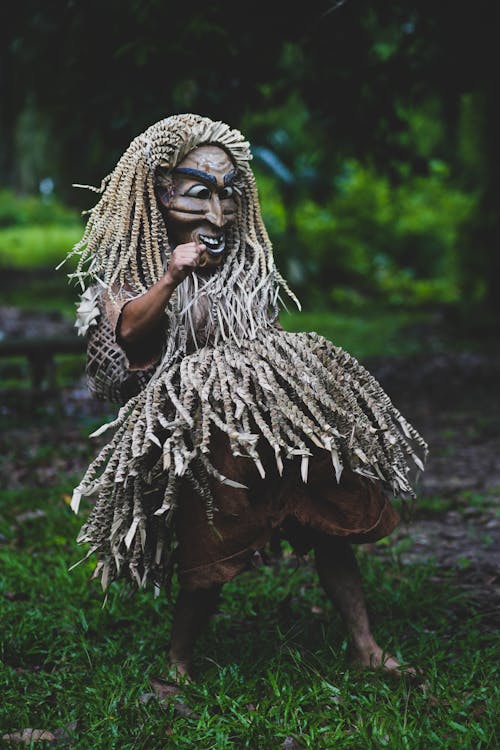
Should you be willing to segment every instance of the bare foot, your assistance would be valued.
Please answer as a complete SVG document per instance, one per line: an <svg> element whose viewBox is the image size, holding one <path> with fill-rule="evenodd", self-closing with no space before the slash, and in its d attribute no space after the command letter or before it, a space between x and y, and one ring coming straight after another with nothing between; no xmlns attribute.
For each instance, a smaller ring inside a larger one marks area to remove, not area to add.
<svg viewBox="0 0 500 750"><path fill-rule="evenodd" d="M169 664L168 679L177 684L184 684L187 682L192 682L193 680L191 673L191 663L187 660L177 659L170 657L169 660Z"/></svg>
<svg viewBox="0 0 500 750"><path fill-rule="evenodd" d="M380 669L387 673L397 677L409 677L413 680L419 676L415 668L402 666L396 658L385 652L375 643L364 647L350 648L350 662L355 666L376 670Z"/></svg>

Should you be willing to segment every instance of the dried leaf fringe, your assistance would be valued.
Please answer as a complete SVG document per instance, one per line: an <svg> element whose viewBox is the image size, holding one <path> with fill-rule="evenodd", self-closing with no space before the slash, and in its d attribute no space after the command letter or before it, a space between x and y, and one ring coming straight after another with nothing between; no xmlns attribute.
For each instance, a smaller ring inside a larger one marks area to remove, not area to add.
<svg viewBox="0 0 500 750"><path fill-rule="evenodd" d="M381 483L388 493L409 499L415 497L413 482L427 455L427 446L419 434L403 417L371 374L346 352L315 333L291 333L270 328L260 330L254 339L243 339L238 346L230 342L214 347L202 347L165 369L159 368L142 391L124 406L112 426L116 432L90 466L74 493L76 497L97 495L96 503L78 538L98 554L101 564L97 572L104 588L121 575L143 587L149 580L161 586L171 568L171 558L175 540L172 522L177 505L182 502L182 481L188 481L204 502L209 520L213 518L214 505L209 478L239 486L221 475L210 462L210 434L214 427L226 434L233 453L251 458L263 476L266 470L256 442L261 438L272 448L280 474L285 460L300 459L303 481L308 480L308 460L314 451L325 450L332 456L332 482L339 481L344 466Z"/></svg>

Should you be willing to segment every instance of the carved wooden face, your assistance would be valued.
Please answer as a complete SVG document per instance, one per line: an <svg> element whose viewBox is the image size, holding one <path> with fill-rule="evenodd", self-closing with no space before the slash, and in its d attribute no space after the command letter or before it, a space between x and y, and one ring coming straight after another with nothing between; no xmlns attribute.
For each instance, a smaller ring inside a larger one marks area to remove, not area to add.
<svg viewBox="0 0 500 750"><path fill-rule="evenodd" d="M202 265L221 265L226 245L226 229L236 220L236 204L233 185L236 175L235 166L228 154L220 147L213 145L204 145L196 148L187 155L173 171L173 195L169 196L166 191L160 194L160 199L165 208L167 231L173 246L195 241L202 242L208 249L202 258Z"/></svg>

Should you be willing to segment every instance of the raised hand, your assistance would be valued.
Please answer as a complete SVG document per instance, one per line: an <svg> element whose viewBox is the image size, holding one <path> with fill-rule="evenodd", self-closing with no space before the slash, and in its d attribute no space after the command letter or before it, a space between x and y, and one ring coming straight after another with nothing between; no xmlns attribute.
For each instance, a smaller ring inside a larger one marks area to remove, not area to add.
<svg viewBox="0 0 500 750"><path fill-rule="evenodd" d="M166 274L175 285L179 284L191 273L199 266L204 265L202 256L207 247L202 243L193 241L185 244L178 245L173 252L168 267Z"/></svg>

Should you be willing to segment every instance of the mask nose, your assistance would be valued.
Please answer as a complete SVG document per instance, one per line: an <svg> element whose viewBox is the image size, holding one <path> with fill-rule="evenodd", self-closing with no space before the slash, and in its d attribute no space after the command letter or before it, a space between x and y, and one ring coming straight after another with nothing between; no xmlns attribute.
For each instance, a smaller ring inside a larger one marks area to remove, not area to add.
<svg viewBox="0 0 500 750"><path fill-rule="evenodd" d="M207 221L219 228L222 228L226 223L223 212L221 201L217 193L214 193L210 200L210 207L206 216Z"/></svg>

